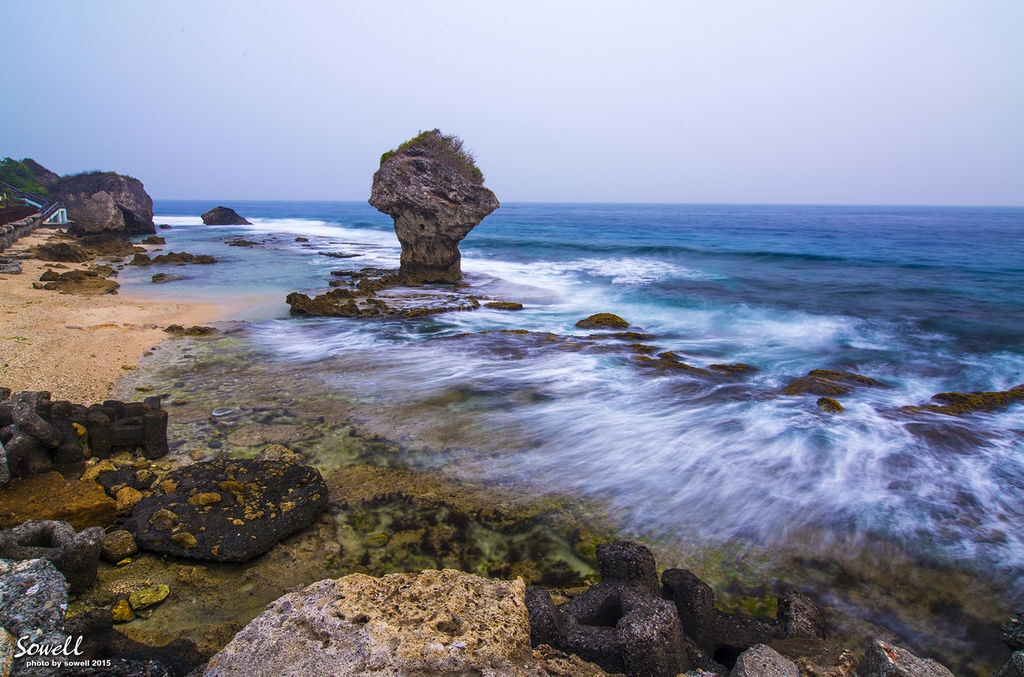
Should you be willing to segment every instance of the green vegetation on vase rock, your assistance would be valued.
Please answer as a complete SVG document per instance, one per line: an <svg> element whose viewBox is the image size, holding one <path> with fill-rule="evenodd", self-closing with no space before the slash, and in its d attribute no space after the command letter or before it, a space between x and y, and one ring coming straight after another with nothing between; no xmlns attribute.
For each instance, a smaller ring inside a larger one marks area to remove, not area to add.
<svg viewBox="0 0 1024 677"><path fill-rule="evenodd" d="M483 185L484 181L483 173L476 165L474 155L464 148L464 142L456 136L442 134L440 130L436 128L431 130L423 132L403 143L396 149L389 150L381 155L380 162L381 167L388 160L400 153L413 147L417 147L425 151L427 155L452 169L469 181L477 185Z"/></svg>

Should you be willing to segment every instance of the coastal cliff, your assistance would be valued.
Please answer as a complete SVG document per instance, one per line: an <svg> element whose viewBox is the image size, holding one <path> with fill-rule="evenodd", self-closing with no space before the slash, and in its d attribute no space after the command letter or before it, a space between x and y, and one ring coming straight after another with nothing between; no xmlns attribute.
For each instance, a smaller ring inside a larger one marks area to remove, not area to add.
<svg viewBox="0 0 1024 677"><path fill-rule="evenodd" d="M461 259L458 244L481 220L500 206L495 194L483 186L483 174L476 166L472 156L463 150L461 140L434 129L423 133L382 156L380 169L374 174L369 203L394 219L395 230L402 247L399 276L404 283L442 282L457 283L462 278Z"/></svg>
<svg viewBox="0 0 1024 677"><path fill-rule="evenodd" d="M135 178L109 171L88 172L60 177L29 157L17 163L35 178L38 185L50 196L65 203L71 223L68 230L73 235L93 239L124 239L132 235L156 233L153 217L153 203L142 182Z"/></svg>

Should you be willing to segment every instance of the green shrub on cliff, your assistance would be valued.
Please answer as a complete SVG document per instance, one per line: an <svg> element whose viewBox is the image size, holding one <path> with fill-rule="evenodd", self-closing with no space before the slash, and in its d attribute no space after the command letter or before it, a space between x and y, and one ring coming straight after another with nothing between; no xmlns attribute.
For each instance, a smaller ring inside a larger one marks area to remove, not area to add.
<svg viewBox="0 0 1024 677"><path fill-rule="evenodd" d="M380 162L381 166L389 159L397 154L414 146L422 149L431 157L452 169L469 181L477 185L482 185L484 181L483 172L475 165L475 159L471 153L465 149L463 141L454 135L444 135L438 128L421 133L400 145L397 149L393 149L386 152L381 156Z"/></svg>
<svg viewBox="0 0 1024 677"><path fill-rule="evenodd" d="M39 183L37 178L29 168L21 162L8 157L0 161L0 180L20 190L35 193L44 196L49 197L48 191Z"/></svg>

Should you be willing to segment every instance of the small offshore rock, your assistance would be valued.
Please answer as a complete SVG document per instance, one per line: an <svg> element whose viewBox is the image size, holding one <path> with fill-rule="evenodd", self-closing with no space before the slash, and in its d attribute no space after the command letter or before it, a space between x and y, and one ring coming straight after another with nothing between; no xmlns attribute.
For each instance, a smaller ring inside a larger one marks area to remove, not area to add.
<svg viewBox="0 0 1024 677"><path fill-rule="evenodd" d="M844 407L835 399L828 397L822 397L817 400L818 407L823 411L829 413L838 413L844 411Z"/></svg>
<svg viewBox="0 0 1024 677"><path fill-rule="evenodd" d="M629 322L619 316L612 313L598 313L580 320L574 325L579 328L606 328L610 329L621 328L626 328L630 326Z"/></svg>
<svg viewBox="0 0 1024 677"><path fill-rule="evenodd" d="M514 311L521 310L524 308L523 303L502 301L492 301L484 304L485 307L500 310Z"/></svg>
<svg viewBox="0 0 1024 677"><path fill-rule="evenodd" d="M800 671L792 661L786 658L770 647L763 644L756 644L745 651L738 657L729 677L800 677Z"/></svg>
<svg viewBox="0 0 1024 677"><path fill-rule="evenodd" d="M929 659L921 659L906 650L876 639L862 657L857 672L858 677L953 677L953 673L936 661Z"/></svg>
<svg viewBox="0 0 1024 677"><path fill-rule="evenodd" d="M151 278L152 283L162 283L186 279L184 276L162 273L156 273Z"/></svg>
<svg viewBox="0 0 1024 677"><path fill-rule="evenodd" d="M162 245L166 243L165 238L158 236L154 235L150 235L142 239L141 243L151 245Z"/></svg>
<svg viewBox="0 0 1024 677"><path fill-rule="evenodd" d="M239 215L233 209L222 206L218 206L200 215L205 225L251 225L249 221Z"/></svg>
<svg viewBox="0 0 1024 677"><path fill-rule="evenodd" d="M883 383L873 378L850 372L845 372L827 369L816 369L811 371L805 376L791 380L781 391L784 395L794 395L813 394L828 397L840 396L848 394L858 387L884 387Z"/></svg>

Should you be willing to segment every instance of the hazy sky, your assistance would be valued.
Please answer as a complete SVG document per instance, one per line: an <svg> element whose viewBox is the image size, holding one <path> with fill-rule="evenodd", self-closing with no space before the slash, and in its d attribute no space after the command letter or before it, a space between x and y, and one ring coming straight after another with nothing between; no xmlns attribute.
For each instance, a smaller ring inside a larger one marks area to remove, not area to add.
<svg viewBox="0 0 1024 677"><path fill-rule="evenodd" d="M381 153L418 132L435 127L464 138L499 198L505 201L616 201L797 203L1024 204L1024 3L1020 0L880 0L584 2L309 2L185 2L0 0L5 58L0 156L32 157L60 174L102 168L136 175L155 198L365 200Z"/></svg>

